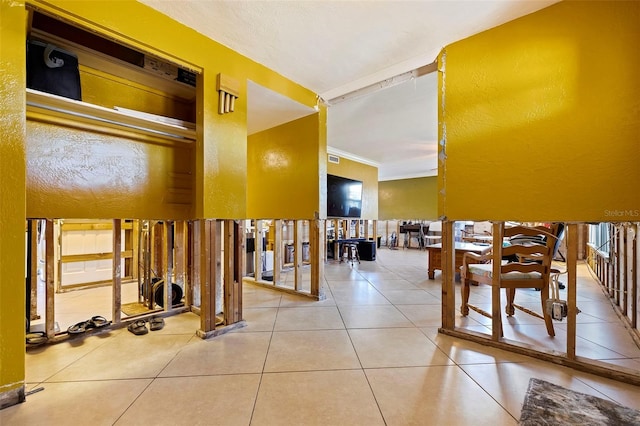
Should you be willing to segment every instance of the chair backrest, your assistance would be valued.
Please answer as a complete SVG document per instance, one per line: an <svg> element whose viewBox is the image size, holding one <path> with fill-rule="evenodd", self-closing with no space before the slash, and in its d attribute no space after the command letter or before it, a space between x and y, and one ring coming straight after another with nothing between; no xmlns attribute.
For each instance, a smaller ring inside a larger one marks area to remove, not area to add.
<svg viewBox="0 0 640 426"><path fill-rule="evenodd" d="M513 226L504 229L503 236L510 239L510 245L502 247L502 258L515 258L517 261L504 264L501 268L501 273L516 272L529 273L536 272L540 273L543 279L548 280L555 246L557 239L552 233L550 229L542 226L535 227Z"/></svg>
<svg viewBox="0 0 640 426"><path fill-rule="evenodd" d="M432 235L436 233L439 235L442 231L442 222L440 221L433 221L435 222L430 222L428 226L428 233Z"/></svg>

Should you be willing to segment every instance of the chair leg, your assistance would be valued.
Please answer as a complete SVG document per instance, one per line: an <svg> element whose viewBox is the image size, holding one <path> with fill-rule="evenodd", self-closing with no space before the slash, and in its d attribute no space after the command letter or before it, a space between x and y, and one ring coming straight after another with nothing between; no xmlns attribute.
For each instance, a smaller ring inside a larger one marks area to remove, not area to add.
<svg viewBox="0 0 640 426"><path fill-rule="evenodd" d="M506 288L507 300L507 304L505 310L506 314L509 316L513 316L515 313L515 309L513 305L514 302L516 289L514 288Z"/></svg>
<svg viewBox="0 0 640 426"><path fill-rule="evenodd" d="M470 283L468 278L464 278L461 287L461 301L462 299L460 310L462 316L466 316L469 314L468 299L469 301L470 286L469 288Z"/></svg>
<svg viewBox="0 0 640 426"><path fill-rule="evenodd" d="M543 315L548 334L553 337L555 336L555 332L552 318L551 317L545 308L546 301L549 297L549 286L545 286L540 290L541 298L541 303Z"/></svg>

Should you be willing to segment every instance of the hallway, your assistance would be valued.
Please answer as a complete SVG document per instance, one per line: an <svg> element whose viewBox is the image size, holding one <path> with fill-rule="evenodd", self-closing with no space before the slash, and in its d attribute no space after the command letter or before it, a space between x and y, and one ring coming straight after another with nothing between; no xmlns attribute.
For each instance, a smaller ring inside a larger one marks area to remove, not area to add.
<svg viewBox="0 0 640 426"><path fill-rule="evenodd" d="M427 253L416 249L392 250L380 248L376 261L353 265L328 262L325 266L327 300L316 302L305 298L245 284L243 306L247 327L203 342L193 334L200 319L191 313L166 318L166 327L139 337L123 329L31 350L26 355L27 390L45 388L27 397L27 402L0 411L0 425L196 425L516 425L530 377L534 377L640 410L640 388L443 335L437 333L441 320L440 272L433 281L427 279ZM627 340L608 301L591 278L584 264L578 266L578 306L583 312L578 317L579 353L640 370L640 350ZM519 315L505 323L506 337L527 335L537 344L548 344L549 338L535 333L542 324ZM482 319L471 316L464 320L457 316L458 324L477 329L485 327ZM558 348L562 348L565 323L556 323ZM523 303L530 302L538 293L518 292ZM479 287L477 297L486 289Z"/></svg>

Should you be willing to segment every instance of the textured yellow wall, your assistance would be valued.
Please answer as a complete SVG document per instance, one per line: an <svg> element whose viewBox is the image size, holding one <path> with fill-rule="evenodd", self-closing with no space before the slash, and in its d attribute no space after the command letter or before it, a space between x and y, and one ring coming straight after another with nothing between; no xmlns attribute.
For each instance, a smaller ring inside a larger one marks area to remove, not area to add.
<svg viewBox="0 0 640 426"><path fill-rule="evenodd" d="M378 182L379 216L379 220L387 220L400 219L411 220L415 219L422 220L437 220L438 216L438 199L437 192L438 186L437 177L424 177L418 178L384 181Z"/></svg>
<svg viewBox="0 0 640 426"><path fill-rule="evenodd" d="M320 167L318 155L320 144L319 132L320 114L316 113L252 135L248 137L248 161L247 174L248 188L247 195L248 217L256 218L312 219L317 216L320 194Z"/></svg>
<svg viewBox="0 0 640 426"><path fill-rule="evenodd" d="M191 149L193 153L189 171L193 174L193 218L246 218L246 157L247 79L286 96L308 107L316 106L316 94L251 60L225 47L133 0L51 1L32 0L26 3L47 13L141 50L201 72L198 77L196 122L198 139ZM0 396L24 386L25 261L26 173L27 150L31 161L41 162L50 153L49 149L69 148L76 155L82 146L92 149L108 146L110 154L128 145L117 138L101 138L95 145L88 140L79 140L80 146L73 146L74 133L61 130L69 140L46 145L40 133L45 128L38 124L29 127L30 135L39 135L27 148L25 52L27 14L24 2L1 0L0 5L0 68L4 71L0 80L0 183L0 324ZM89 218L127 218L138 214L141 203L156 205L158 189L172 182L143 184L150 192L144 194L128 186L138 181L140 169L124 184L136 200L106 200L94 207L91 203L94 199L117 197L113 192L113 173L130 172L109 156L103 163L95 159L82 164L80 170L89 181L80 189L76 178L72 187L49 187L48 178L60 184L72 173L73 168L64 169L78 159L63 159L63 152L55 152L49 165L51 174L47 177L44 170L29 175L31 195L48 193L49 200L59 197L55 204L50 205L36 196L28 202L34 209L34 216L40 210L50 217L75 216L63 202L73 188L75 196L69 200L73 206L83 205L82 216ZM169 147L129 147L134 150L123 154L123 165L142 160L149 169L158 161L163 172L183 167L184 155L168 156ZM240 92L234 113L222 115L217 114L216 78L220 72L239 80ZM170 218L179 213L165 204L161 211L142 211L150 217ZM109 177L98 166L108 165ZM316 145L316 152L327 150ZM317 209L318 198L312 206Z"/></svg>
<svg viewBox="0 0 640 426"><path fill-rule="evenodd" d="M592 221L638 220L640 216L640 116L639 42L640 38L640 2L578 2L560 3L445 47L439 59L441 73L440 110L440 138L444 143L446 158L440 165L439 174L441 181L440 213L453 220Z"/></svg>
<svg viewBox="0 0 640 426"><path fill-rule="evenodd" d="M32 4L46 12L57 15L86 29L96 31L137 49L200 71L198 78L196 119L198 138L191 170L194 176L194 216L200 218L242 218L246 217L247 162L246 139L247 97L246 80L248 79L310 107L316 105L316 95L303 87L176 22L136 1L124 0L116 2L103 0L90 1L56 0L48 2L34 0ZM215 81L220 72L240 82L240 95L236 102L235 112L223 115L217 114L218 100ZM94 211L89 217L117 217L122 209ZM166 217L173 216L173 209L157 213ZM53 179L60 179L62 175L56 175ZM150 196L148 203L155 202ZM317 203L309 208L317 208Z"/></svg>
<svg viewBox="0 0 640 426"><path fill-rule="evenodd" d="M378 168L341 157L339 164L331 163L327 162L327 174L330 174L352 179L363 181L362 207L361 214L362 219L374 220L378 219ZM326 206L324 212L326 216Z"/></svg>
<svg viewBox="0 0 640 426"><path fill-rule="evenodd" d="M24 386L25 370L25 287L25 132L26 119L25 114L25 87L26 81L25 66L25 8L13 6L12 2L2 0L0 4L0 69L4 70L0 83L0 180L1 184L0 197L0 398L16 391Z"/></svg>
<svg viewBox="0 0 640 426"><path fill-rule="evenodd" d="M190 171L193 159L194 144L178 142L170 143L149 143L43 123L28 121L27 126L28 145L27 150L27 216L39 218L83 218L116 217L150 219L188 219L192 217L193 193L193 176Z"/></svg>

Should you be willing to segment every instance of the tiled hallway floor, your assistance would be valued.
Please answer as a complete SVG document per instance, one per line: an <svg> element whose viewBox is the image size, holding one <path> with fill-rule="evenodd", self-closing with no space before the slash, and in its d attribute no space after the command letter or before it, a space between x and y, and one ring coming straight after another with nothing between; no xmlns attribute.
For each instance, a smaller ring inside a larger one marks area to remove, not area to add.
<svg viewBox="0 0 640 426"><path fill-rule="evenodd" d="M393 250L379 249L378 260L357 265L326 263L326 300L320 302L251 285L244 285L244 328L204 341L193 335L200 320L192 313L167 318L165 328L138 337L123 329L28 351L26 358L27 390L45 388L28 396L25 403L0 411L0 425L374 425L516 425L530 377L535 377L640 410L640 388L541 361L438 334L440 322L440 273L435 280L426 280L426 252L414 250ZM578 317L579 349L588 355L639 370L640 352L621 332L612 308L581 265L578 301L582 314ZM564 345L565 323L556 323L558 344L539 331L541 323L519 316L505 321L505 335L543 345ZM483 317L458 318L458 324L487 332ZM519 292L520 301L535 304L536 293ZM482 304L484 288L478 287L474 297Z"/></svg>

